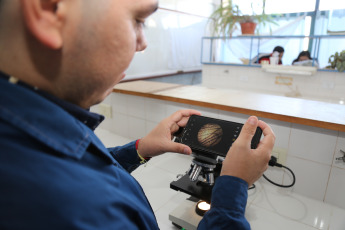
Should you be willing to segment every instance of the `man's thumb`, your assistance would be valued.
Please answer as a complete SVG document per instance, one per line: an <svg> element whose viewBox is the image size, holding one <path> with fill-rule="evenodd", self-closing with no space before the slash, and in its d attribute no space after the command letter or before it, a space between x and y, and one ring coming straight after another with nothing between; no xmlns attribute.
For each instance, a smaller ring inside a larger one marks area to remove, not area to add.
<svg viewBox="0 0 345 230"><path fill-rule="evenodd" d="M249 117L245 124L243 126L240 134L238 138L242 143L248 142L250 144L252 139L255 134L258 124L258 119L256 116L253 116Z"/></svg>
<svg viewBox="0 0 345 230"><path fill-rule="evenodd" d="M192 152L191 148L186 145L174 142L172 142L168 145L170 145L169 148L172 152L181 153L181 154L190 155Z"/></svg>

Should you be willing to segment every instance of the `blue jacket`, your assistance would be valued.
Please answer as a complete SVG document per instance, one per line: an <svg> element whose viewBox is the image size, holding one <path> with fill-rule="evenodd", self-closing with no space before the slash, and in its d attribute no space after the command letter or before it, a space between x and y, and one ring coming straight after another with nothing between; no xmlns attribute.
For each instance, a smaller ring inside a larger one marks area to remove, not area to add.
<svg viewBox="0 0 345 230"><path fill-rule="evenodd" d="M100 116L89 112L67 102L62 101L45 93L22 84L12 84L0 71L0 120L0 229L131 229L158 229L158 225L151 207L140 185L129 173L140 165L140 160L136 153L134 141L124 146L107 149L95 135L93 129L104 119ZM249 229L249 225L244 216L247 197L247 184L238 178L228 177L219 177L213 190L212 209L205 216L200 224L199 229Z"/></svg>

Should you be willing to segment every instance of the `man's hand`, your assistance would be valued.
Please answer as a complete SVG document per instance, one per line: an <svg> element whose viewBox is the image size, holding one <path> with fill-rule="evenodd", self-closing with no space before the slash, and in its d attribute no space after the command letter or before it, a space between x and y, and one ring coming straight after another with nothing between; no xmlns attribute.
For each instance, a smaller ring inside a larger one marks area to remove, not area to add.
<svg viewBox="0 0 345 230"><path fill-rule="evenodd" d="M275 140L275 136L271 128L264 122L257 119L257 117L251 116L244 125L238 138L233 144L227 154L222 166L221 175L228 175L237 177L245 180L248 184L250 186L257 180L261 177L264 172L268 167L268 163L270 159ZM257 149L251 149L251 141L256 131L258 125L263 131L264 138L260 142Z"/></svg>
<svg viewBox="0 0 345 230"><path fill-rule="evenodd" d="M193 110L179 110L167 118L161 121L148 135L141 139L139 143L138 150L141 156L145 158L146 157L151 157L159 155L166 152L175 152L185 154L191 154L192 150L186 145L178 143L172 142L173 133L177 132L180 127L185 127L187 123L190 116L194 114L195 115L200 115L200 112Z"/></svg>

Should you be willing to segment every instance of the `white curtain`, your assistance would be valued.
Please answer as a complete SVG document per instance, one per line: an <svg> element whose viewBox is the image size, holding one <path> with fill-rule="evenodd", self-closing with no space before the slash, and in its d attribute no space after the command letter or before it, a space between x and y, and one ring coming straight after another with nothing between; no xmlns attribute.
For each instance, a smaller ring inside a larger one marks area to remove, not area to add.
<svg viewBox="0 0 345 230"><path fill-rule="evenodd" d="M188 68L201 68L201 63L200 59L201 55L201 40L204 34L206 24L206 20L199 22L187 27L179 28L169 28L169 34L171 39L171 43L169 48L170 50L170 57L168 65L169 69L180 69L182 70Z"/></svg>

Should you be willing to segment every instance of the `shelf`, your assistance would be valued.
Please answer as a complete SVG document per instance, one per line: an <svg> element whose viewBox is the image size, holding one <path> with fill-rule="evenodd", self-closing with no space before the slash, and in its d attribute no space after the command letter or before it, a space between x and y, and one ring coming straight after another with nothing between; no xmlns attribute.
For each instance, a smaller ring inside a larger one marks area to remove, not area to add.
<svg viewBox="0 0 345 230"><path fill-rule="evenodd" d="M211 65L235 65L247 67L256 67L260 64L254 64L259 56L263 54L270 54L273 48L278 44L284 47L285 51L283 63L285 64L290 63L295 59L302 50L295 47L302 47L305 41L309 41L309 51L314 62L310 65L303 65L308 67L312 66L317 68L317 70L333 72L335 71L324 68L329 65L328 60L330 56L334 54L336 49L338 52L343 49L337 47L345 42L345 36L344 31L340 31L337 34L331 35L295 36L295 35L286 36L281 35L263 36L243 36L221 37L202 37L201 58L201 63ZM276 69L267 68L267 72L271 72L274 71L275 73L305 75L309 76L314 74L314 68L310 70L304 71L307 69L292 69L294 70L281 69L277 73ZM332 42L332 46L327 45Z"/></svg>

